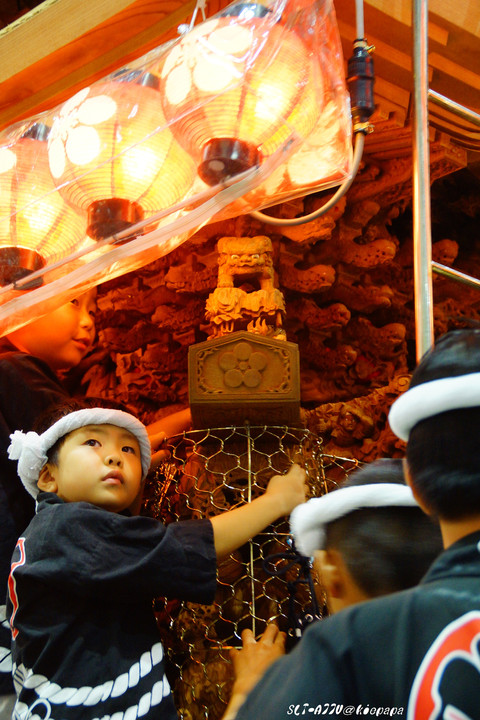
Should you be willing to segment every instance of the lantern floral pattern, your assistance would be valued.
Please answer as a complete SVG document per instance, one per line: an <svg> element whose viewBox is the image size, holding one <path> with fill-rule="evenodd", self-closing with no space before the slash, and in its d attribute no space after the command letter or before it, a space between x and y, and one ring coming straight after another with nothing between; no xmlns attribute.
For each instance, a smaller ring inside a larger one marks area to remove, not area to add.
<svg viewBox="0 0 480 720"><path fill-rule="evenodd" d="M194 87L203 92L221 92L233 83L241 81L243 60L250 50L252 39L251 32L244 26L221 26L218 19L204 23L200 37L195 31L186 35L181 44L174 47L169 54L162 69L162 76L165 80L165 91L169 103L176 105L186 100L187 96Z"/></svg>
<svg viewBox="0 0 480 720"><path fill-rule="evenodd" d="M115 198L138 204L146 217L166 208L172 207L189 192L195 177L195 168L189 156L176 140L164 117L158 85L143 82L144 78L152 75L146 71L132 72L125 69L79 92L61 107L54 121L49 139L49 158L51 171L59 191L71 205L87 211L93 202Z"/></svg>
<svg viewBox="0 0 480 720"><path fill-rule="evenodd" d="M176 125L175 132L178 139L192 156L198 160L206 144L213 139L226 138L248 143L257 148L263 157L267 157L292 135L303 137L311 131L322 110L322 91L312 93L312 80L314 73L314 57L300 36L285 26L265 18L254 17L247 20L238 17L220 16L202 24L188 33L162 57L156 71L160 77L162 101L166 118L171 121L181 118Z"/></svg>
<svg viewBox="0 0 480 720"><path fill-rule="evenodd" d="M57 121L52 129L49 141L49 154L50 168L54 177L59 178L65 170L67 159L76 165L85 165L93 161L100 153L102 141L95 126L108 120L116 113L117 105L112 98L104 94L89 99L90 88L86 88L75 95L62 106Z"/></svg>
<svg viewBox="0 0 480 720"><path fill-rule="evenodd" d="M86 219L84 215L67 205L56 189L49 167L46 139L35 138L35 129L41 125L34 122L23 135L0 146L0 250L5 260L5 251L28 250L38 254L42 265L53 263L79 247L85 241L86 227ZM48 135L49 127L41 123L44 132ZM32 130L32 136L27 134L28 130ZM5 261L7 265L13 260Z"/></svg>

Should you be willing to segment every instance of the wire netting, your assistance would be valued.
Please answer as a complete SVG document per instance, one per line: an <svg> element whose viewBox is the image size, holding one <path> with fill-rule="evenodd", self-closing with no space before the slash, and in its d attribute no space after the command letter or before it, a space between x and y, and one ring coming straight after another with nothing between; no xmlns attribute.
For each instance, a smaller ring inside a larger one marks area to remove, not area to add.
<svg viewBox="0 0 480 720"><path fill-rule="evenodd" d="M258 638L269 622L275 622L287 635L287 649L297 641L308 623L327 614L324 594L311 570L310 560L297 554L289 532L288 517L274 523L226 558L218 561L216 597L213 604L205 605L168 598L157 598L154 609L168 659L168 677L173 689L180 720L219 720L224 711L234 681L229 649L241 647L241 632L248 627ZM358 467L358 460L323 454L321 439L306 429L277 426L247 426L188 431L170 440L170 458L147 479L143 512L167 524L174 521L210 517L250 502L263 493L272 475L285 473L293 461L302 465L307 473L308 497L321 496L343 482L351 471Z"/></svg>

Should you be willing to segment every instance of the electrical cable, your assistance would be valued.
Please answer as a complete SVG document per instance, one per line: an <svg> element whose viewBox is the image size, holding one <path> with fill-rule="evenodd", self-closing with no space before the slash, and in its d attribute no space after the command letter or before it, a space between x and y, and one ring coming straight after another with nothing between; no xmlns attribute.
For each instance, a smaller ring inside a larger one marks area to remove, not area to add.
<svg viewBox="0 0 480 720"><path fill-rule="evenodd" d="M365 135L372 129L367 120L374 111L373 94L373 65L370 55L373 48L368 46L364 37L364 25L363 0L356 0L355 4L356 12L356 39L354 43L354 53L348 64L348 80L352 102L352 114L353 130L355 138L351 175L338 188L334 194L326 203L316 210L306 215L293 218L277 218L260 211L253 211L249 213L251 217L269 225L280 226L295 226L308 223L320 217L333 208L336 204L345 194L352 184L358 171L363 153Z"/></svg>

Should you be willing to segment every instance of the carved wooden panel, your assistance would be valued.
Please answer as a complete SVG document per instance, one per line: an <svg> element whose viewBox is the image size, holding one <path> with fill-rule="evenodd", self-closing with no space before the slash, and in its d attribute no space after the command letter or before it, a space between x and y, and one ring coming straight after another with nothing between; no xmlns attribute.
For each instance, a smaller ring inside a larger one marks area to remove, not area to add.
<svg viewBox="0 0 480 720"><path fill-rule="evenodd" d="M189 403L195 428L220 427L248 423L252 425L280 425L295 426L300 424L300 381L298 347L294 343L262 337L252 333L240 331L190 346L189 351Z"/></svg>

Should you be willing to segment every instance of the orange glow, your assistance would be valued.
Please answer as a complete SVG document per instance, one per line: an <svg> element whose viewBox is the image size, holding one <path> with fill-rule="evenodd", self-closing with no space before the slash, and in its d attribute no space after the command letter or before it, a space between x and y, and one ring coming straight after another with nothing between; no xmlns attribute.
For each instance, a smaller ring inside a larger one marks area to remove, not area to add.
<svg viewBox="0 0 480 720"><path fill-rule="evenodd" d="M117 198L140 204L146 217L170 206L185 196L193 182L195 171L191 160L175 140L164 119L158 89L140 83L137 76L132 81L125 77L100 82L79 92L62 106L54 123L49 141L50 167L60 192L72 205L85 210L95 201Z"/></svg>
<svg viewBox="0 0 480 720"><path fill-rule="evenodd" d="M266 22L266 18L252 17L247 20L229 16L211 19L187 34L162 60L157 70L161 78L161 94L167 119L183 118L175 126L176 136L199 166L207 144L213 139L230 139L244 143L255 150L260 160L270 155L293 134L298 141L306 137L315 124L322 110L322 91L312 92L314 67L312 56L300 38L283 25Z"/></svg>
<svg viewBox="0 0 480 720"><path fill-rule="evenodd" d="M4 250L2 257L5 257L5 249L35 250L44 262L53 262L69 253L85 239L86 218L69 207L56 190L49 169L46 140L23 136L15 141L0 147L0 248Z"/></svg>

